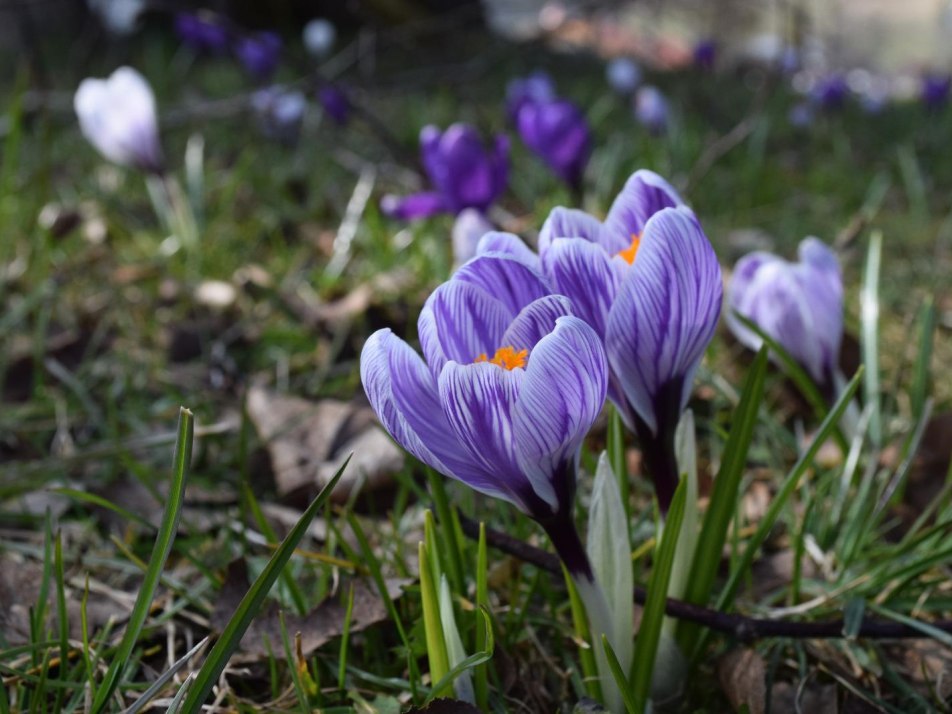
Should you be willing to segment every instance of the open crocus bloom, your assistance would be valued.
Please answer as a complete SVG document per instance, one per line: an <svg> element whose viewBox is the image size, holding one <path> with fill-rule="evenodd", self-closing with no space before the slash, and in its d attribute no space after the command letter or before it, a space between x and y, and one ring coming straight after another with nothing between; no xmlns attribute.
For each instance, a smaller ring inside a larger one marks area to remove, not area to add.
<svg viewBox="0 0 952 714"><path fill-rule="evenodd" d="M88 78L82 81L74 97L74 106L83 135L105 158L118 164L137 168L149 172L160 173L164 167L159 139L154 95L148 83L140 73L129 67L120 67L107 80Z"/></svg>
<svg viewBox="0 0 952 714"><path fill-rule="evenodd" d="M830 395L835 388L838 360L843 332L843 286L839 263L834 253L819 239L811 237L800 242L798 252L799 262L793 263L767 252L755 252L741 258L735 267L729 287L727 325L741 343L756 351L762 346L762 339L734 316L735 312L749 319L780 344L809 373L816 383Z"/></svg>
<svg viewBox="0 0 952 714"><path fill-rule="evenodd" d="M421 132L420 138L422 163L434 190L418 193L407 197L385 196L381 204L383 211L390 216L405 219L423 218L440 213L458 213L465 208L475 208L484 212L505 189L508 181L509 141L504 135L497 136L492 147L487 150L475 127L457 122L442 132L435 126L427 126Z"/></svg>
<svg viewBox="0 0 952 714"><path fill-rule="evenodd" d="M479 492L511 502L545 526L570 519L575 486L575 470L581 442L602 408L607 382L607 361L599 338L587 324L572 315L568 299L550 293L543 279L524 262L512 255L489 253L471 260L430 296L419 318L420 339L426 362L388 329L379 330L368 339L361 356L361 377L366 393L381 422L399 444L433 469L465 483Z"/></svg>
<svg viewBox="0 0 952 714"><path fill-rule="evenodd" d="M612 206L604 223L579 210L557 208L551 213L539 236L541 266L554 290L569 297L575 311L603 339L611 370L608 395L618 408L628 427L636 432L662 508L666 510L679 479L674 452L674 432L689 397L695 372L718 322L722 297L721 271L713 250L695 217L665 180L650 171L638 171L630 178Z"/></svg>

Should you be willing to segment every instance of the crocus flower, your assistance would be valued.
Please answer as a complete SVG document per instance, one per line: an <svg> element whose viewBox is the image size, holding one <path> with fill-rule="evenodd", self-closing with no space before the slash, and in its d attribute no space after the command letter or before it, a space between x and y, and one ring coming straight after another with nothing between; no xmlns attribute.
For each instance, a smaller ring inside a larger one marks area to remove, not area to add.
<svg viewBox="0 0 952 714"><path fill-rule="evenodd" d="M609 85L615 92L625 95L633 94L641 82L642 74L641 69L635 61L628 57L616 57L608 62L606 66L606 78Z"/></svg>
<svg viewBox="0 0 952 714"><path fill-rule="evenodd" d="M591 152L591 137L588 123L582 111L571 101L562 98L543 101L526 101L517 114L517 129L524 143L546 163L558 177L575 189L579 189L584 170Z"/></svg>
<svg viewBox="0 0 952 714"><path fill-rule="evenodd" d="M923 104L929 110L935 111L945 106L948 102L952 85L952 76L930 73L923 76L920 93L920 97Z"/></svg>
<svg viewBox="0 0 952 714"><path fill-rule="evenodd" d="M399 444L430 467L486 495L508 501L542 525L583 595L596 639L604 632L612 638L631 634L612 632L606 604L576 530L572 516L579 448L603 405L607 381L606 355L597 335L585 322L571 315L571 305L565 297L550 294L544 279L532 268L533 258L525 246L522 259L512 250L519 238L507 234L491 234L483 239L506 247L506 252L486 252L464 265L429 297L417 323L425 360L387 328L377 331L367 340L360 358L361 379L369 400L383 426Z"/></svg>
<svg viewBox="0 0 952 714"><path fill-rule="evenodd" d="M482 212L473 208L467 208L460 212L456 218L452 230L452 240L454 260L457 265L461 265L476 255L479 242L484 235L494 230L493 226Z"/></svg>
<svg viewBox="0 0 952 714"><path fill-rule="evenodd" d="M810 375L816 383L831 396L835 390L838 360L843 331L843 286L839 263L834 253L822 242L814 237L801 241L798 252L799 262L792 263L770 253L758 251L741 258L735 266L729 288L727 324L739 341L753 350L759 349L763 340L734 316L735 312L757 324L763 332L777 341Z"/></svg>
<svg viewBox="0 0 952 714"><path fill-rule="evenodd" d="M700 41L694 46L693 55L694 65L699 69L706 71L710 71L714 69L717 53L717 45L712 39L705 39Z"/></svg>
<svg viewBox="0 0 952 714"><path fill-rule="evenodd" d="M314 18L306 24L303 31L303 42L308 54L317 59L321 59L327 56L333 48L336 38L336 28L331 22L322 18Z"/></svg>
<svg viewBox="0 0 952 714"><path fill-rule="evenodd" d="M666 511L680 477L674 450L674 432L690 394L694 375L717 324L722 297L721 272L715 255L697 220L671 186L657 174L644 170L634 173L614 202L604 223L577 209L554 208L539 234L539 251L542 269L554 290L569 297L576 313L592 327L605 344L610 366L608 393L628 427L636 433L662 509Z"/></svg>
<svg viewBox="0 0 952 714"><path fill-rule="evenodd" d="M506 103L507 113L511 122L516 123L519 112L526 103L533 102L545 102L556 98L556 92L554 84L550 76L545 72L540 70L532 73L526 77L513 79L508 83L506 93Z"/></svg>
<svg viewBox="0 0 952 714"><path fill-rule="evenodd" d="M246 70L257 79L264 80L271 76L277 68L282 48L282 42L280 37L276 32L264 31L242 37L235 45L235 53Z"/></svg>
<svg viewBox="0 0 952 714"><path fill-rule="evenodd" d="M175 17L175 31L182 42L196 52L205 52L215 54L224 52L227 48L229 40L228 28L213 15L202 13L178 12Z"/></svg>
<svg viewBox="0 0 952 714"><path fill-rule="evenodd" d="M825 109L832 110L841 108L845 102L849 93L849 87L844 77L838 73L833 73L819 79L812 88L810 94L812 100Z"/></svg>
<svg viewBox="0 0 952 714"><path fill-rule="evenodd" d="M815 120L815 109L809 102L798 102L788 111L788 120L791 125L799 129L803 129L812 125Z"/></svg>
<svg viewBox="0 0 952 714"><path fill-rule="evenodd" d="M327 84L323 86L318 90L317 97L319 102L325 111L337 125L342 126L346 124L351 114L352 107L345 93L334 85Z"/></svg>
<svg viewBox="0 0 952 714"><path fill-rule="evenodd" d="M274 86L256 91L252 96L251 102L259 123L265 135L285 143L293 143L298 137L307 106L307 100L301 92Z"/></svg>
<svg viewBox="0 0 952 714"><path fill-rule="evenodd" d="M663 134L667 130L669 119L669 111L668 102L660 90L653 86L647 85L638 89L634 99L634 111L637 121L651 133L657 135Z"/></svg>
<svg viewBox="0 0 952 714"><path fill-rule="evenodd" d="M509 146L508 139L502 135L497 136L491 150L485 147L476 129L470 125L458 123L441 132L436 126L427 126L421 131L420 140L423 166L434 190L422 192L405 197L385 196L380 204L385 214L402 219L413 219L426 217L440 213L459 213L463 208L471 207L485 211L505 189L508 181L508 164Z"/></svg>
<svg viewBox="0 0 952 714"><path fill-rule="evenodd" d="M154 95L148 83L140 73L129 67L120 67L107 80L88 78L82 81L74 97L74 107L83 135L105 158L118 164L133 167L146 172L159 173L163 172L163 158L159 139Z"/></svg>
<svg viewBox="0 0 952 714"><path fill-rule="evenodd" d="M145 0L88 0L89 7L99 18L106 30L110 33L117 36L128 36L138 29L141 15L146 6Z"/></svg>

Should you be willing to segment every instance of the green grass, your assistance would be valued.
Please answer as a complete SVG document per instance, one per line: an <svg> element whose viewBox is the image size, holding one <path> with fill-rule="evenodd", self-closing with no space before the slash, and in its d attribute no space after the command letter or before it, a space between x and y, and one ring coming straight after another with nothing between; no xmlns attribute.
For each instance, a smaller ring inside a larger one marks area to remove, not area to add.
<svg viewBox="0 0 952 714"><path fill-rule="evenodd" d="M462 537L453 508L523 540L542 542L539 528L510 508L433 477L414 462L395 475L391 489L342 505L284 499L307 516L292 529L270 522L261 506L280 501L255 429L242 417L247 386L256 381L298 397L351 399L360 392L356 358L367 334L383 325L414 342L418 309L451 266L448 217L405 226L381 217L376 204L383 192L408 193L404 162L362 123L343 129L312 120L294 149L264 141L243 112L206 120L202 105L249 89L224 58L188 63L164 35L152 31L130 46L105 48L83 69L100 76L128 60L153 81L166 120L162 138L173 169L185 186L184 148L192 135L205 137L198 246L167 256L145 185L138 174L104 164L83 140L67 107L22 114L28 72L0 86L0 107L8 108L0 174L0 524L0 586L17 572L33 578L15 624L0 628L0 712L119 711L145 695L188 712L216 697L235 710L395 711L424 701L442 685L429 677L422 591L416 576L425 507L437 513L433 549L448 577L456 622L486 711L551 710L589 694L585 644L579 645L564 581ZM602 215L632 170L652 167L684 189L726 267L746 251L740 229L763 230L776 250L791 256L804 234L832 241L859 215L864 223L840 251L847 281L847 326L866 354L865 425L838 460L814 458L822 439L800 441L796 429L827 435L837 424L792 397L786 378L719 334L709 352L694 400L702 481L720 472L706 512L700 570L688 599L753 615L818 620L842 616L915 619L926 637L947 641L926 623L952 613L947 587L952 517L947 486L924 512L908 513L909 480L928 415L949 408L952 386L937 367L952 359L946 302L952 259L952 158L946 150L952 111L929 115L911 103L868 118L852 106L802 133L784 120L794 97L778 88L759 102L741 80L727 72L712 79L683 72L650 77L670 95L678 114L678 133L657 139L636 129L625 103L608 94L594 58L556 55L461 32L456 55L485 58L474 74L421 83L406 68L452 64L435 49L408 58L400 44L382 46L373 76L344 75L412 157L421 126L471 120L488 132L506 130L501 105L507 78L541 65L553 72L561 91L587 107L597 136L582 205ZM847 640L820 648L788 640L755 643L777 682L835 683L841 696L872 699L899 712L931 698L890 646ZM347 615L347 628L298 660L293 630L285 626L269 655L225 665L257 609L270 602L282 606L286 618L333 604ZM508 226L531 239L550 209L572 198L515 140L511 186L502 202ZM701 645L682 710L724 712L714 662L733 642L691 630L684 642ZM625 488L639 586L655 582L655 526L649 488L635 478ZM325 304L388 272L406 278L339 323L306 323L293 296ZM334 237L363 168L376 166L375 184L341 274L326 270ZM238 622L220 632L210 625L234 561L248 562L252 587ZM784 549L804 555L782 585L762 593L749 567ZM751 135L706 167L698 162L708 146L756 109ZM236 283L237 300L222 310L197 305L191 295L208 278ZM365 627L352 587L359 577L383 600L384 621ZM53 90L71 94L82 75L52 42ZM168 460L183 436L174 427L183 403L195 414L191 458L181 451L171 480ZM758 516L719 492L748 494L754 481L766 483L773 500ZM83 214L78 227L62 235L38 220L49 204ZM584 506L604 431L592 435L579 488ZM749 373L764 396L753 404L739 397ZM608 439L616 467L626 458L617 428ZM266 285L239 282L252 265L270 277ZM302 527L313 516L327 535L319 539ZM408 579L401 596L390 596L392 578ZM882 234L881 252L866 253L873 234ZM878 322L861 310L878 303Z"/></svg>

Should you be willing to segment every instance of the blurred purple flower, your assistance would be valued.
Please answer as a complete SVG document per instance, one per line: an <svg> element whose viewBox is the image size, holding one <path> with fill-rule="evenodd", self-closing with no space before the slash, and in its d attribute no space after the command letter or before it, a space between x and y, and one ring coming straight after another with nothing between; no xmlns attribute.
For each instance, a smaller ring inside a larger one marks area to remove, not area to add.
<svg viewBox="0 0 952 714"><path fill-rule="evenodd" d="M298 138L307 106L307 100L301 92L277 86L257 90L252 96L251 102L263 133L267 136L287 144L293 144Z"/></svg>
<svg viewBox="0 0 952 714"><path fill-rule="evenodd" d="M229 40L229 33L227 27L216 19L214 15L203 13L178 12L175 16L174 24L176 33L182 42L196 52L204 52L216 54L224 52L227 48Z"/></svg>
<svg viewBox="0 0 952 714"><path fill-rule="evenodd" d="M494 230L494 226L485 216L482 212L474 208L466 208L461 211L456 218L452 230L452 240L454 260L457 265L461 265L476 255L479 242L484 235Z"/></svg>
<svg viewBox="0 0 952 714"><path fill-rule="evenodd" d="M810 95L811 100L823 108L829 110L839 109L844 105L849 94L849 87L843 75L836 73L832 73L818 79L811 90Z"/></svg>
<svg viewBox="0 0 952 714"><path fill-rule="evenodd" d="M807 102L800 102L791 107L788 113L788 120L792 126L801 129L806 128L813 125L815 118L815 111L812 105Z"/></svg>
<svg viewBox="0 0 952 714"><path fill-rule="evenodd" d="M669 108L667 99L655 86L645 85L638 90L634 98L634 113L638 122L653 134L660 135L666 132L669 124Z"/></svg>
<svg viewBox="0 0 952 714"><path fill-rule="evenodd" d="M282 40L276 32L264 31L240 38L235 45L235 51L240 61L247 71L257 79L266 80L273 74L278 65L282 49Z"/></svg>
<svg viewBox="0 0 952 714"><path fill-rule="evenodd" d="M713 39L705 39L698 42L695 46L693 52L693 58L695 66L699 69L706 71L712 71L715 65L717 54L717 45Z"/></svg>
<svg viewBox="0 0 952 714"><path fill-rule="evenodd" d="M748 318L779 343L810 375L820 387L833 390L843 332L843 284L838 260L829 247L816 238L806 238L800 244L798 251L799 261L794 264L768 252L754 252L740 259L734 269L728 292L727 325L742 344L754 350L761 348L762 339L735 317L734 312Z"/></svg>
<svg viewBox="0 0 952 714"><path fill-rule="evenodd" d="M948 103L950 94L950 89L952 89L952 77L942 74L928 73L922 77L920 93L920 97L923 104L929 110L936 111L942 108Z"/></svg>
<svg viewBox="0 0 952 714"><path fill-rule="evenodd" d="M579 189L584 170L591 152L591 137L588 122L581 110L571 100L553 99L542 101L526 101L519 110L517 118L518 133L527 147L539 156L562 180L575 189Z"/></svg>
<svg viewBox="0 0 952 714"><path fill-rule="evenodd" d="M344 92L335 86L328 84L319 89L317 95L318 100L325 111L333 120L337 125L342 126L346 124L350 116L352 108L347 96Z"/></svg>
<svg viewBox="0 0 952 714"><path fill-rule="evenodd" d="M462 209L470 207L485 211L506 188L508 180L509 146L508 138L503 135L497 136L491 149L487 149L475 128L466 124L458 123L452 125L442 132L435 126L427 126L421 131L420 140L423 166L434 190L403 197L384 196L380 206L387 215L403 219L423 218L439 213L459 213Z"/></svg>
<svg viewBox="0 0 952 714"><path fill-rule="evenodd" d="M630 429L636 432L662 509L667 510L680 476L674 453L674 432L689 397L695 372L718 321L722 294L720 266L711 246L692 212L664 179L651 171L636 171L615 200L604 223L578 209L554 208L539 234L539 251L542 270L555 291L568 296L576 314L590 325L605 344L610 366L610 378L607 392Z"/></svg>
<svg viewBox="0 0 952 714"><path fill-rule="evenodd" d="M550 76L545 72L540 70L532 73L526 77L513 79L507 84L506 99L507 113L511 122L517 123L519 111L527 102L544 102L556 99L555 86Z"/></svg>
<svg viewBox="0 0 952 714"><path fill-rule="evenodd" d="M149 84L139 72L129 67L120 67L107 79L86 78L82 81L74 97L74 107L83 135L106 159L121 165L130 166L149 173L163 173L164 161L159 137L154 94Z"/></svg>
<svg viewBox="0 0 952 714"><path fill-rule="evenodd" d="M571 305L566 297L550 294L546 283L529 263L507 253L486 253L466 263L427 300L417 324L425 361L388 329L377 330L367 341L360 356L361 379L370 402L384 427L407 451L442 474L466 483L478 492L510 502L564 540L566 528L574 531L572 513L579 448L604 403L607 378L606 356L599 338L585 322L571 315Z"/></svg>
<svg viewBox="0 0 952 714"><path fill-rule="evenodd" d="M609 85L615 92L625 95L633 94L642 80L642 71L635 61L628 57L616 57L608 62L606 66L606 78Z"/></svg>

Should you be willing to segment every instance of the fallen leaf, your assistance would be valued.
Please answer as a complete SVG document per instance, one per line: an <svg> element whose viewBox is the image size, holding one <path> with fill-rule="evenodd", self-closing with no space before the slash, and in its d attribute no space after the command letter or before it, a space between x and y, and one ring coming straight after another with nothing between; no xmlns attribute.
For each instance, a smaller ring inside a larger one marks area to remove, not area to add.
<svg viewBox="0 0 952 714"><path fill-rule="evenodd" d="M305 488L318 489L328 482L349 454L353 452L351 463L338 483L332 497L337 500L345 500L356 489L362 487L373 489L389 481L389 476L403 467L404 454L378 426L373 410L363 405L328 399L314 402L280 394L255 386L250 389L247 401L248 413L269 453L278 493L283 496Z"/></svg>
<svg viewBox="0 0 952 714"><path fill-rule="evenodd" d="M718 678L724 691L734 710L739 711L745 704L750 714L763 714L766 707L766 669L762 657L753 649L746 648L732 650L720 658L717 665Z"/></svg>
<svg viewBox="0 0 952 714"><path fill-rule="evenodd" d="M819 684L811 680L804 687L787 682L778 682L773 685L770 696L771 714L804 714L811 713L834 714L838 711L837 702L837 689L835 684Z"/></svg>
<svg viewBox="0 0 952 714"><path fill-rule="evenodd" d="M326 599L305 615L284 612L284 624L291 643L296 633L301 633L301 652L306 656L332 639L342 634L346 610L345 596L338 593ZM279 614L280 608L276 602L269 601L253 620L240 643L240 650L254 660L270 656L269 652L280 659L285 657ZM210 620L213 629L220 632L224 629L250 585L245 560L235 560L228 567L225 582L218 594ZM354 598L350 631L356 633L388 618L387 609L375 589L360 580L353 580ZM387 578L386 583L389 595L393 600L402 595L404 585L411 583L412 579ZM346 593L348 586L342 585L341 592Z"/></svg>
<svg viewBox="0 0 952 714"><path fill-rule="evenodd" d="M751 571L752 588L751 597L758 600L791 583L793 578L794 562L792 549L787 548L767 555L756 560L752 566ZM816 566L805 554L800 562L801 572L801 578L813 578L816 574Z"/></svg>

